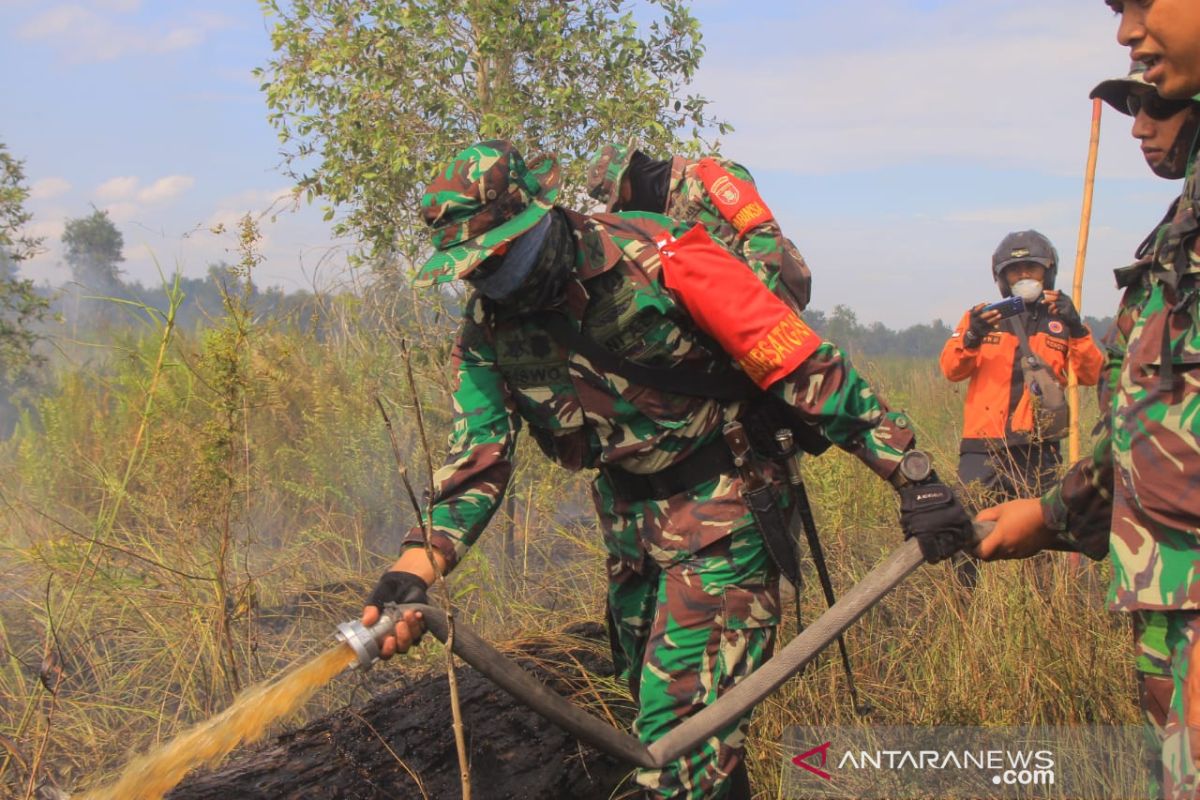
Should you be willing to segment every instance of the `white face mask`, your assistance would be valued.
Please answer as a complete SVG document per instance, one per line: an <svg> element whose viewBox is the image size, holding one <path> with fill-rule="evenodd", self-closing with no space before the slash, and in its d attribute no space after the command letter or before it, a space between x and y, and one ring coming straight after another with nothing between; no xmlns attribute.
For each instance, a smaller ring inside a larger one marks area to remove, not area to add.
<svg viewBox="0 0 1200 800"><path fill-rule="evenodd" d="M1030 279L1021 279L1014 284L1011 288L1013 294L1019 297L1027 303L1032 303L1037 301L1041 295L1043 290L1043 285L1041 281Z"/></svg>

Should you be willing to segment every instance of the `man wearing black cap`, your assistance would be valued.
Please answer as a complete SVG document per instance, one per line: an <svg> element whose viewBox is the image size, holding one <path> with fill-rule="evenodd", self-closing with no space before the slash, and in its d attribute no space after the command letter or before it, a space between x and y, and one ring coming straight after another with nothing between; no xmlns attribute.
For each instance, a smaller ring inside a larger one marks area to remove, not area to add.
<svg viewBox="0 0 1200 800"><path fill-rule="evenodd" d="M1184 177L1188 154L1200 130L1200 103L1193 98L1178 100L1163 99L1152 84L1146 82L1144 76L1147 66L1143 61L1134 61L1127 76L1102 81L1091 91L1090 98L1100 98L1118 112L1133 117L1132 136L1139 141L1147 164L1156 175L1173 181Z"/></svg>

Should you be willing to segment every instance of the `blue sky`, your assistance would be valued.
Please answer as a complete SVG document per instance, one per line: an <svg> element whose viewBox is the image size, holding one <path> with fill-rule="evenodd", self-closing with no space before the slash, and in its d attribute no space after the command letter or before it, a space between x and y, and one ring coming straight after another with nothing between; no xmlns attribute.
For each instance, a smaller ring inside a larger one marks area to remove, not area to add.
<svg viewBox="0 0 1200 800"><path fill-rule="evenodd" d="M814 271L814 307L852 306L863 320L901 326L940 317L953 324L967 306L995 295L988 268L993 247L1010 230L1036 227L1052 237L1063 261L1059 285L1069 284L1073 269L1091 108L1087 93L1097 80L1125 72L1127 56L1114 40L1116 20L1100 0L855 0L752 3L702 0L693 6L703 25L707 53L693 90L712 98L714 112L737 129L723 141L724 153L752 169L764 195ZM253 0L191 2L127 0L0 0L0 67L6 76L0 137L25 164L34 193L35 232L47 236L51 249L24 269L28 276L57 283L65 279L56 247L64 219L89 214L91 203L108 210L125 235L128 276L144 282L157 281L155 264L200 276L215 259L231 259L232 237L210 231L248 211L278 210L264 220L266 262L259 271L259 283L301 288L341 280L341 255L316 209L287 210L280 201L289 183L278 171L278 144L250 70L270 57L269 28ZM1116 304L1110 269L1122 265L1180 187L1150 176L1129 133L1130 119L1105 110L1084 301L1087 313L1109 314Z"/></svg>

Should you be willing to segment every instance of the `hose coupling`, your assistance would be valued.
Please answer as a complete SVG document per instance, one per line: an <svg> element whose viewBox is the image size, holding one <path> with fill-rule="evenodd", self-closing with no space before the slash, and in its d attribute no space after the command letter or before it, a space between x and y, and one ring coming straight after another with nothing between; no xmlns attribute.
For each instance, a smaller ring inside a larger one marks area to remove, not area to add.
<svg viewBox="0 0 1200 800"><path fill-rule="evenodd" d="M364 671L369 670L380 658L380 649L383 639L393 631L396 621L400 616L400 609L398 605L389 603L385 605L377 622L369 628L357 620L340 623L337 627L334 637L337 641L346 643L356 655L356 661L350 666Z"/></svg>

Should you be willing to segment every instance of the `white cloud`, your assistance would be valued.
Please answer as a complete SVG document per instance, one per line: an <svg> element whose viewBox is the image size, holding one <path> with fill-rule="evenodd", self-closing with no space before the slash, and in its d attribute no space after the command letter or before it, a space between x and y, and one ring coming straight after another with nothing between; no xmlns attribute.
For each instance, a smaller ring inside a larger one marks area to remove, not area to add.
<svg viewBox="0 0 1200 800"><path fill-rule="evenodd" d="M30 187L30 198L36 200L44 200L53 198L62 195L71 189L71 184L63 178L59 177L48 177L34 182Z"/></svg>
<svg viewBox="0 0 1200 800"><path fill-rule="evenodd" d="M50 9L34 17L23 25L18 32L21 37L30 39L45 38L61 35L72 29L86 24L94 18L94 14L84 7L77 5L62 5Z"/></svg>
<svg viewBox="0 0 1200 800"><path fill-rule="evenodd" d="M1010 206L965 209L949 213L944 218L946 222L983 223L996 227L1016 229L1029 226L1030 220L1070 219L1072 212L1077 217L1079 213L1078 204L1065 200L1050 201Z"/></svg>
<svg viewBox="0 0 1200 800"><path fill-rule="evenodd" d="M43 11L25 22L18 30L18 35L25 39L46 40L56 46L68 62L75 63L109 61L132 55L162 54L195 47L205 42L211 33L231 26L231 21L224 16L202 11L190 11L181 18L152 23L122 20L116 17L137 10L141 4L135 0L93 0L90 7L78 3L58 5Z"/></svg>
<svg viewBox="0 0 1200 800"><path fill-rule="evenodd" d="M205 228L223 227L232 230L247 213L253 216L272 215L285 210L293 208L294 189L290 186L266 190L248 190L220 199L216 204L216 209L203 224Z"/></svg>
<svg viewBox="0 0 1200 800"><path fill-rule="evenodd" d="M120 176L109 179L95 189L95 196L101 200L121 200L132 196L137 190L140 180L134 176Z"/></svg>
<svg viewBox="0 0 1200 800"><path fill-rule="evenodd" d="M138 204L149 205L161 203L179 196L194 185L195 179L191 175L173 174L158 179L149 185L143 187L139 178L135 176L120 176L109 179L96 188L95 195L97 199L117 204L111 207L119 208L128 215Z"/></svg>
<svg viewBox="0 0 1200 800"><path fill-rule="evenodd" d="M42 238L48 243L52 241L56 242L60 239L64 229L64 220L60 218L58 219L48 219L34 220L27 225L25 230L30 235L36 238Z"/></svg>
<svg viewBox="0 0 1200 800"><path fill-rule="evenodd" d="M714 46L712 29L705 29L709 53L696 81L699 91L714 100L713 110L737 129L728 139L728 151L769 154L795 173L829 173L926 161L983 160L994 165L1028 167L1059 173L1081 169L1092 109L1087 93L1099 79L1123 72L1127 60L1112 38L1111 19L1098 4L1091 14L1082 13L1075 2L1042 3L987 0L947 4L930 12L901 12L875 0L845 0L822 13L797 5L794 18L773 21L755 43L750 31L721 36L721 45Z"/></svg>
<svg viewBox="0 0 1200 800"><path fill-rule="evenodd" d="M93 3L98 7L103 10L125 13L129 13L138 10L142 5L142 0L93 0Z"/></svg>
<svg viewBox="0 0 1200 800"><path fill-rule="evenodd" d="M180 27L169 31L159 39L155 47L156 52L167 52L186 49L198 45L204 41L206 31L199 27Z"/></svg>
<svg viewBox="0 0 1200 800"><path fill-rule="evenodd" d="M117 223L131 222L138 217L140 213L140 208L136 203L130 202L117 202L104 205L101 209L107 213L112 222Z"/></svg>
<svg viewBox="0 0 1200 800"><path fill-rule="evenodd" d="M143 203L157 203L173 198L191 188L195 181L192 176L184 175L171 175L159 179L149 186L138 192L137 199Z"/></svg>

